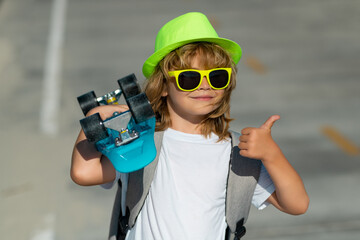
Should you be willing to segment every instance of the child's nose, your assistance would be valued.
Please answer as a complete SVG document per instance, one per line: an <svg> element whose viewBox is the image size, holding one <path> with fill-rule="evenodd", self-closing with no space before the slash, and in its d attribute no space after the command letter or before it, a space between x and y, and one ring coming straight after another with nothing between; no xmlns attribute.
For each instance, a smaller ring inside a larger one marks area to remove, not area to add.
<svg viewBox="0 0 360 240"><path fill-rule="evenodd" d="M211 86L209 84L207 80L207 78L205 75L202 80L201 84L199 88L201 90L207 90L211 88Z"/></svg>

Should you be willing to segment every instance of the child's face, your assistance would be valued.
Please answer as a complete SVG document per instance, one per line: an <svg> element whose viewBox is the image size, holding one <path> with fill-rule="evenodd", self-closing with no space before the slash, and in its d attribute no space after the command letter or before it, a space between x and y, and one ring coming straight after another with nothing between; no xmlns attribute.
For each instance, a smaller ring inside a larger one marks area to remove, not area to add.
<svg viewBox="0 0 360 240"><path fill-rule="evenodd" d="M199 88L193 91L189 92L182 91L178 88L174 78L170 82L167 88L167 91L163 93L163 96L167 96L167 103L170 115L171 120L173 121L177 119L187 120L193 123L198 123L203 120L206 115L217 108L219 100L224 96L224 90L215 90L211 88L206 79L206 77L204 77L201 84ZM197 54L193 59L191 63L191 69L207 70L203 66Z"/></svg>

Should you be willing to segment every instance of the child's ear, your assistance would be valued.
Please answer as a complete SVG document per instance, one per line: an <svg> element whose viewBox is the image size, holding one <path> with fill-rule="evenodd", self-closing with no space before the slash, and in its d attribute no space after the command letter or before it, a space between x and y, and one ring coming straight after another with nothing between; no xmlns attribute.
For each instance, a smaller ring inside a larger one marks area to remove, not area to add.
<svg viewBox="0 0 360 240"><path fill-rule="evenodd" d="M161 94L162 97L164 97L168 96L168 84L164 84L164 86L163 90ZM166 80L163 81L166 83Z"/></svg>
<svg viewBox="0 0 360 240"><path fill-rule="evenodd" d="M166 97L168 94L167 88L165 88L162 93L161 95L162 97Z"/></svg>

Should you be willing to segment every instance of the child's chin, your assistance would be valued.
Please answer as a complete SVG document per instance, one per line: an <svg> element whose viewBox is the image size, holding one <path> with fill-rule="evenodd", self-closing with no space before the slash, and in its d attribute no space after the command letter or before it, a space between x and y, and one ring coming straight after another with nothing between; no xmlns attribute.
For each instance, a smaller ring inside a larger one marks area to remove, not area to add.
<svg viewBox="0 0 360 240"><path fill-rule="evenodd" d="M208 115L210 113L215 110L215 108L211 106L212 107L205 107L199 110L198 113L199 116L204 116L204 117Z"/></svg>

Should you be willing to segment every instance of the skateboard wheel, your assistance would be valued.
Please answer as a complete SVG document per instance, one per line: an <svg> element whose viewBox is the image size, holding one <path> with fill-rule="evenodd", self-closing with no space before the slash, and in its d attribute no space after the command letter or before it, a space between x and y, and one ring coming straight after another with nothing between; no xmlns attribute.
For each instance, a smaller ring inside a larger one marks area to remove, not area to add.
<svg viewBox="0 0 360 240"><path fill-rule="evenodd" d="M100 105L99 104L96 99L96 96L94 91L92 91L77 97L80 106L85 116L92 108L94 108Z"/></svg>
<svg viewBox="0 0 360 240"><path fill-rule="evenodd" d="M118 80L118 83L122 92L124 95L125 99L135 96L141 93L141 90L137 82L136 77L134 74L131 74L127 76Z"/></svg>
<svg viewBox="0 0 360 240"><path fill-rule="evenodd" d="M90 142L96 142L103 139L108 137L108 134L106 129L101 118L100 117L99 113L97 113L80 120L80 123L85 134L85 135Z"/></svg>
<svg viewBox="0 0 360 240"><path fill-rule="evenodd" d="M142 93L127 99L127 104L129 107L131 113L136 123L139 123L147 120L155 116L149 101L145 93Z"/></svg>

